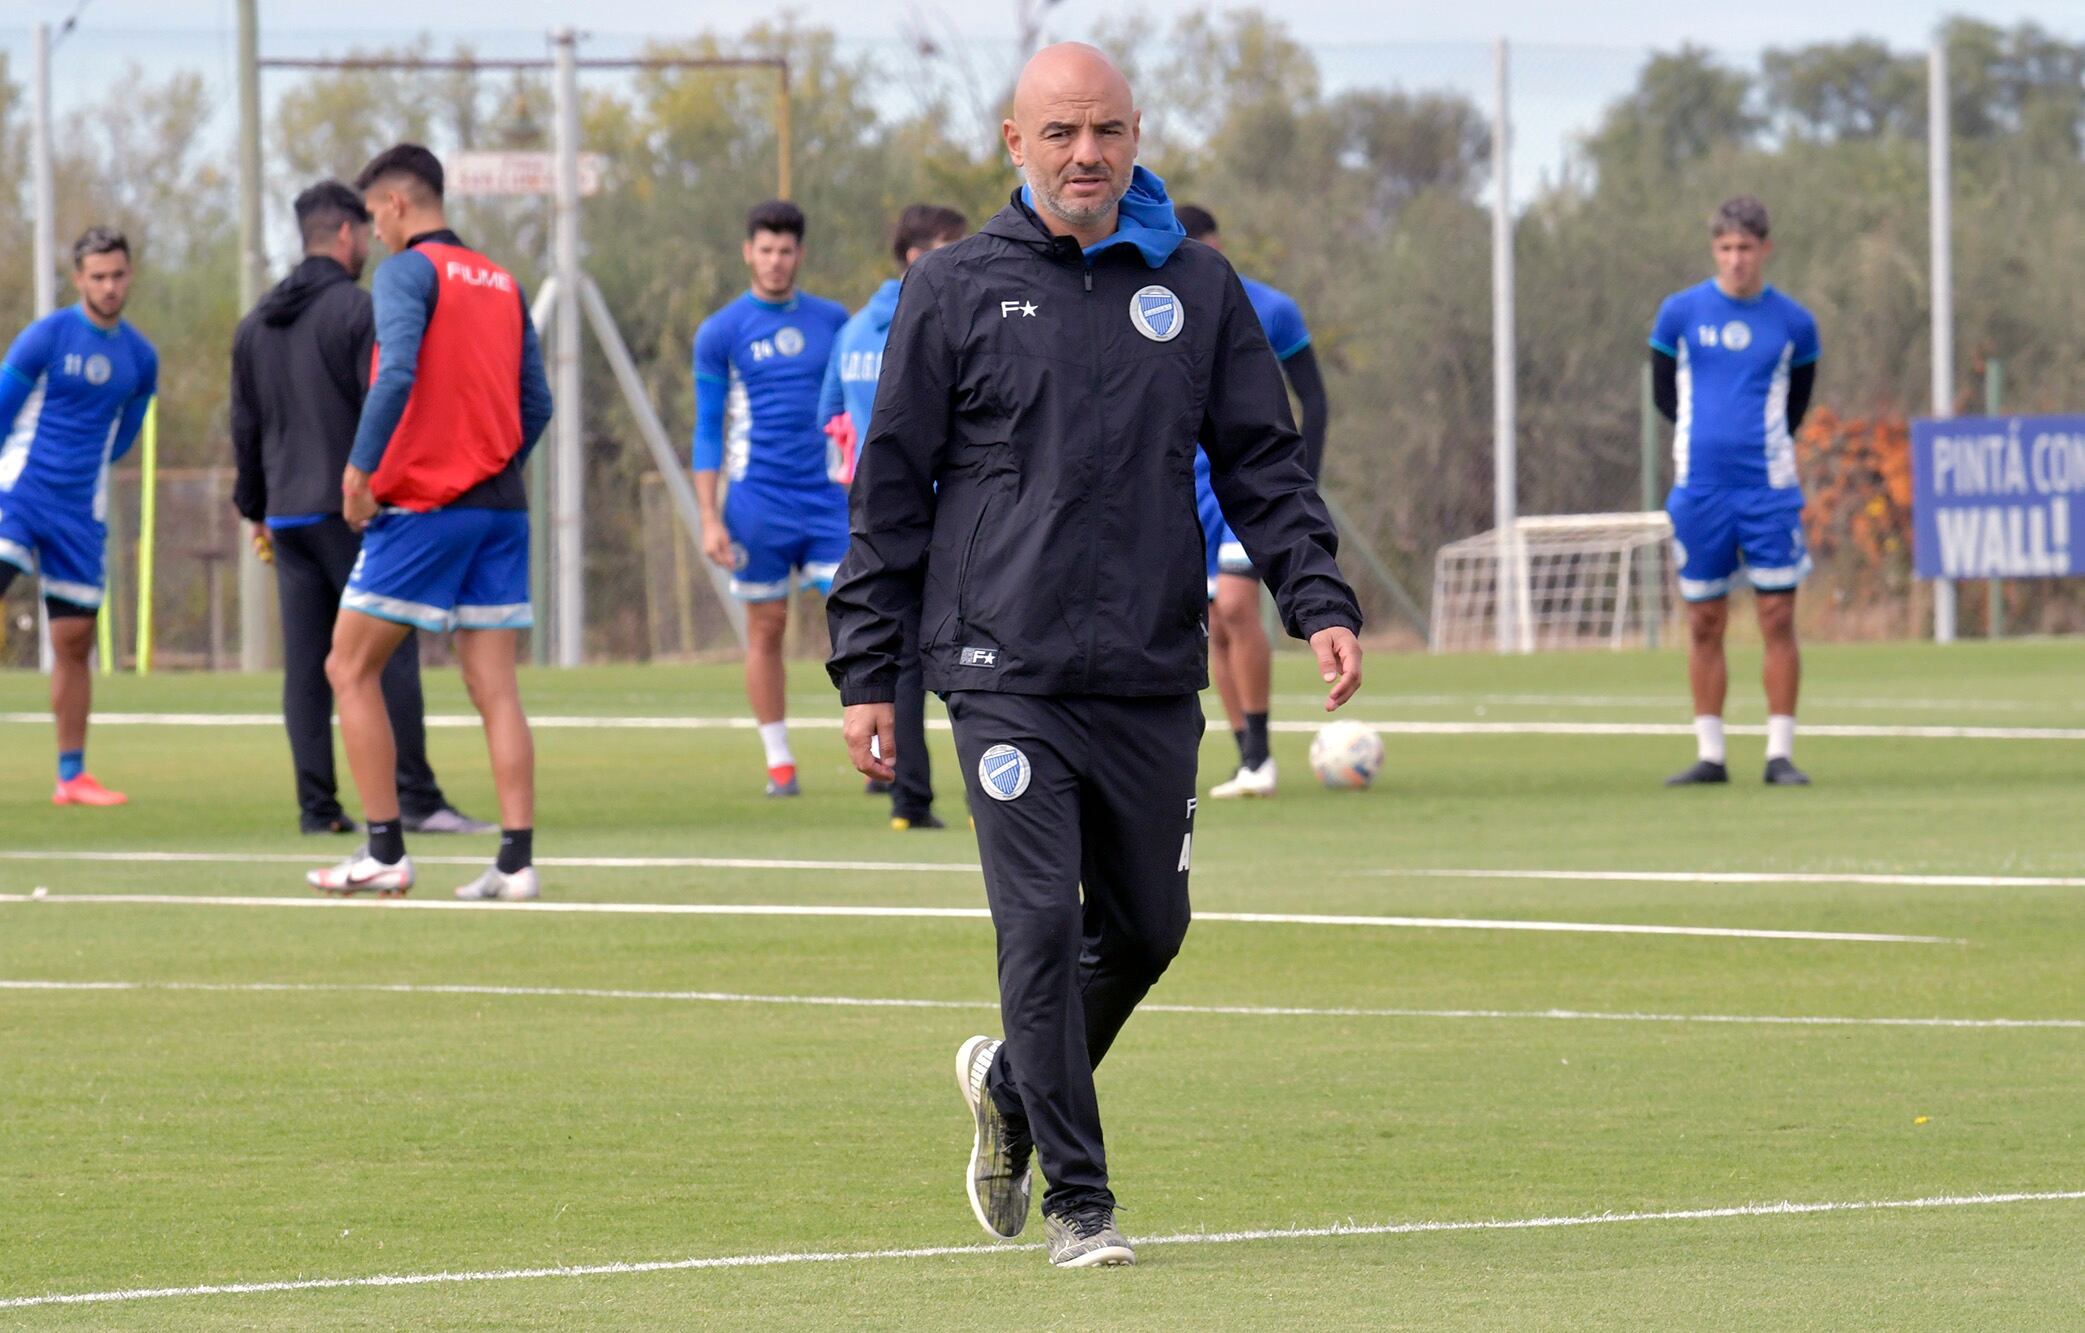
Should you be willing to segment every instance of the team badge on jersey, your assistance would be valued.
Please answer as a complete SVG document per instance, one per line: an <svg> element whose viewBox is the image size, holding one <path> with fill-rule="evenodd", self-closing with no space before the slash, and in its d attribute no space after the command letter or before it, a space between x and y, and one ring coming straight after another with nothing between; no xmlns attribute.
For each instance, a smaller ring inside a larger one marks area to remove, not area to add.
<svg viewBox="0 0 2085 1333"><path fill-rule="evenodd" d="M784 356L796 356L802 353L805 347L805 336L800 330L792 326L785 326L775 334L774 341L777 350Z"/></svg>
<svg viewBox="0 0 2085 1333"><path fill-rule="evenodd" d="M108 383L114 370L108 356L97 353L87 358L84 368L84 376L90 385L99 386Z"/></svg>
<svg viewBox="0 0 2085 1333"><path fill-rule="evenodd" d="M1024 753L1014 746L1002 744L991 747L981 757L978 767L979 781L986 795L995 800L1005 802L1015 800L1029 788L1033 768Z"/></svg>
<svg viewBox="0 0 2085 1333"><path fill-rule="evenodd" d="M1184 313L1177 297L1169 288L1159 285L1143 287L1132 298L1130 314L1133 324L1141 334L1152 341L1167 342L1177 337L1184 326Z"/></svg>
<svg viewBox="0 0 2085 1333"><path fill-rule="evenodd" d="M1744 351L1752 344L1752 332L1748 324L1740 320L1732 320L1725 324L1721 331L1722 346L1729 351Z"/></svg>

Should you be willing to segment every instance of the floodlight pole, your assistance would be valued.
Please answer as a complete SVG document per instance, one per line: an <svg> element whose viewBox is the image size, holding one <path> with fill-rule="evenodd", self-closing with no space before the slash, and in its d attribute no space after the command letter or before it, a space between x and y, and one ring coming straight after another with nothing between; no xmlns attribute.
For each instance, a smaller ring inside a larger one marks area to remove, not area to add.
<svg viewBox="0 0 2085 1333"><path fill-rule="evenodd" d="M52 156L51 65L51 25L41 22L35 26L31 148L35 201L33 226L34 298L33 316L39 319L55 309L55 205ZM55 668L54 650L50 640L46 609L40 595L37 599L39 668L47 673Z"/></svg>
<svg viewBox="0 0 2085 1333"><path fill-rule="evenodd" d="M554 58L555 151L554 276L557 288L553 322L554 448L551 460L552 569L554 573L552 652L557 666L577 666L583 661L585 624L584 533L583 527L585 471L580 350L581 326L580 302L579 183L580 116L577 83L577 34L567 26L553 34Z"/></svg>
<svg viewBox="0 0 2085 1333"><path fill-rule="evenodd" d="M262 181L257 0L238 0L239 125L239 307L242 313L253 309L267 284L267 264L261 200ZM237 544L240 647L239 666L242 671L261 671L279 666L279 609L270 571L242 534Z"/></svg>
<svg viewBox="0 0 2085 1333"><path fill-rule="evenodd" d="M55 213L51 95L51 31L49 23L39 23L35 26L32 119L32 174L36 208L33 226L34 281L34 317L40 318L55 309Z"/></svg>
<svg viewBox="0 0 2085 1333"><path fill-rule="evenodd" d="M1509 59L1507 41L1502 37L1495 43L1495 101L1492 132L1494 376L1494 515L1498 560L1495 594L1496 647L1500 653L1528 651L1523 601L1524 575L1517 524L1516 360L1513 233L1510 184Z"/></svg>
<svg viewBox="0 0 2085 1333"><path fill-rule="evenodd" d="M1929 58L1929 163L1931 278L1931 375L1932 413L1936 420L1954 416L1954 305L1951 254L1951 137L1946 42L1944 36L1934 41ZM1956 585L1952 579L1942 578L1934 581L1934 640L1942 644L1954 643L1957 629Z"/></svg>

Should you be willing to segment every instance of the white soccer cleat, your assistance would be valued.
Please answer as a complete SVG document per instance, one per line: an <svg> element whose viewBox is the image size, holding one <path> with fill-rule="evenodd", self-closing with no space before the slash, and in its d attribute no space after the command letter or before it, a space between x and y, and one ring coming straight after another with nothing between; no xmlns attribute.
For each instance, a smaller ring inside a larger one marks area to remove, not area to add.
<svg viewBox="0 0 2085 1333"><path fill-rule="evenodd" d="M343 897L371 891L380 896L402 896L412 888L416 876L409 855L389 866L373 858L365 847L346 860L328 869L307 872L307 882L317 891Z"/></svg>
<svg viewBox="0 0 2085 1333"><path fill-rule="evenodd" d="M1269 757L1257 768L1240 767L1233 778L1214 787L1210 793L1211 799L1227 799L1271 797L1276 791L1277 767L1273 758Z"/></svg>
<svg viewBox="0 0 2085 1333"><path fill-rule="evenodd" d="M467 901L525 901L537 899L540 895L540 883L532 865L511 874L503 873L495 866L489 868L475 880L455 890L456 898Z"/></svg>

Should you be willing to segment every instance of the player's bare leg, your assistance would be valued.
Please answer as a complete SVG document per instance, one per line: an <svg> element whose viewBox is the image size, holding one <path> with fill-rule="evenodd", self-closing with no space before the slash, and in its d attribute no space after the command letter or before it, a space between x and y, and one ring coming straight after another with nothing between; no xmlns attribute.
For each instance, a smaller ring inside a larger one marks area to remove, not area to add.
<svg viewBox="0 0 2085 1333"><path fill-rule="evenodd" d="M797 794L795 766L786 738L786 677L784 655L788 617L787 600L747 603L747 639L745 669L746 694L766 752L769 796L792 796Z"/></svg>
<svg viewBox="0 0 2085 1333"><path fill-rule="evenodd" d="M51 616L49 624L53 655L50 697L60 762L60 778L53 795L53 804L103 806L126 804L127 798L103 787L82 769L68 778L68 757L73 768L82 764L91 707L91 654L95 641L96 619L90 615Z"/></svg>
<svg viewBox="0 0 2085 1333"><path fill-rule="evenodd" d="M371 843L355 856L328 870L310 872L307 882L324 892L346 895L367 890L387 895L408 892L413 882L412 862L405 856L397 792L395 740L380 686L382 670L410 627L344 608L338 617L325 670L334 694L349 769L361 799Z"/></svg>
<svg viewBox="0 0 2085 1333"><path fill-rule="evenodd" d="M334 693L348 765L362 801L365 820L381 822L398 820L395 741L379 685L383 668L410 628L345 608L339 615L325 670Z"/></svg>
<svg viewBox="0 0 2085 1333"><path fill-rule="evenodd" d="M1240 738L1241 762L1236 776L1212 789L1211 796L1217 799L1273 795L1276 782L1275 765L1269 750L1267 728L1271 697L1271 645L1260 617L1260 585L1255 578L1232 574L1219 574L1216 599L1211 604L1212 663L1221 656L1230 690L1223 700L1235 734Z"/></svg>
<svg viewBox="0 0 2085 1333"><path fill-rule="evenodd" d="M84 750L91 705L91 683L90 658L95 638L96 620L86 616L53 617L49 623L53 660L50 694L58 747L61 751Z"/></svg>
<svg viewBox="0 0 2085 1333"><path fill-rule="evenodd" d="M532 733L520 699L516 669L520 631L510 629L460 630L455 639L459 662L468 694L483 723L500 812L502 841L496 864L456 892L459 899L520 901L538 898L541 889L533 865L534 784L535 762Z"/></svg>
<svg viewBox="0 0 2085 1333"><path fill-rule="evenodd" d="M1243 741L1244 715L1230 661L1230 640L1222 618L1218 613L1216 603L1211 600L1208 610L1209 649L1208 653L1211 681L1219 696L1230 730Z"/></svg>
<svg viewBox="0 0 2085 1333"><path fill-rule="evenodd" d="M532 732L521 703L516 672L519 630L459 630L454 641L468 694L483 723L503 829L533 828L535 759Z"/></svg>
<svg viewBox="0 0 2085 1333"><path fill-rule="evenodd" d="M1755 600L1764 644L1764 683L1769 715L1765 781L1773 785L1808 785L1809 779L1791 761L1800 678L1800 654L1795 627L1795 592L1758 593Z"/></svg>
<svg viewBox="0 0 2085 1333"><path fill-rule="evenodd" d="M1728 670L1724 646L1728 617L1727 597L1688 603L1688 668L1698 746L1697 763L1667 780L1668 787L1728 782L1722 717L1727 694Z"/></svg>

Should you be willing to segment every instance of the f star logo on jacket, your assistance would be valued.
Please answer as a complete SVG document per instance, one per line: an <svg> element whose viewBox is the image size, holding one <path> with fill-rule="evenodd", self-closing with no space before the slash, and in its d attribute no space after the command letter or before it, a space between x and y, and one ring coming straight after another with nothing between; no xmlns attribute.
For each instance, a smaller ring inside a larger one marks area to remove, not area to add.
<svg viewBox="0 0 2085 1333"><path fill-rule="evenodd" d="M1004 300L1000 304L1000 311L1003 320L1017 313L1024 318L1032 318L1038 316L1039 308L1031 301Z"/></svg>

